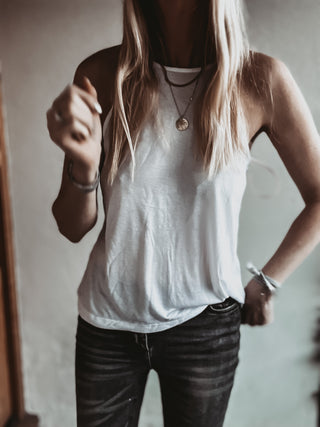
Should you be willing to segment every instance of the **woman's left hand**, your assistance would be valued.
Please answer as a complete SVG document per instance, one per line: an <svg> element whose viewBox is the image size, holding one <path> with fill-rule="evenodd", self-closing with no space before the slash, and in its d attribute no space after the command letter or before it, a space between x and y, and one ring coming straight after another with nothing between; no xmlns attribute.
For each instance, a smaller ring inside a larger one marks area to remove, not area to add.
<svg viewBox="0 0 320 427"><path fill-rule="evenodd" d="M242 308L242 318L241 323L248 324L252 326L260 325L264 325L268 324L272 322L274 318L273 313L273 303L272 294L270 290L266 287L257 282L255 279L251 279L247 285L245 289L245 302Z"/></svg>

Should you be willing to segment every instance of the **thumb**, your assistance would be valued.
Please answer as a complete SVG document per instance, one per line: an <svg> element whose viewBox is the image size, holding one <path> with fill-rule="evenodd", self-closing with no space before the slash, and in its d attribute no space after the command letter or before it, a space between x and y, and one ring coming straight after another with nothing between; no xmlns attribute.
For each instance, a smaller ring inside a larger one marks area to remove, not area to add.
<svg viewBox="0 0 320 427"><path fill-rule="evenodd" d="M95 98L97 99L97 92L95 88L92 84L88 77L87 77L83 75L83 77L82 75L78 84L79 87L87 92Z"/></svg>

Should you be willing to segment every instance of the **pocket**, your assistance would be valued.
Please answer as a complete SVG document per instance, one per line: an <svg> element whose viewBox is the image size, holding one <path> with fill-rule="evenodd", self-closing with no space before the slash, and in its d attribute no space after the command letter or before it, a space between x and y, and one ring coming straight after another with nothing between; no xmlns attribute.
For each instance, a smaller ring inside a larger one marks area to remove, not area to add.
<svg viewBox="0 0 320 427"><path fill-rule="evenodd" d="M218 314L230 313L235 311L240 308L240 303L232 298L230 297L221 303L213 304L208 305L207 310L208 308L209 313Z"/></svg>

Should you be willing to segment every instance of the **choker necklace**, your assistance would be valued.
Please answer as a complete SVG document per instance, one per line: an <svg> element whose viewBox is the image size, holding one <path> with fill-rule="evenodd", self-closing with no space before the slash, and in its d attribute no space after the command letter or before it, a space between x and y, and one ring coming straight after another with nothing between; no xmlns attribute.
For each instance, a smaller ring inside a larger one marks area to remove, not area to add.
<svg viewBox="0 0 320 427"><path fill-rule="evenodd" d="M189 128L189 122L185 116L188 109L189 108L192 101L199 82L199 78L202 72L202 68L201 70L197 75L197 76L187 83L182 85L174 84L169 80L167 74L166 70L163 65L162 67L163 71L166 82L169 84L170 89L179 117L176 121L176 126L177 130L182 131L184 131ZM183 113L181 113L175 97L174 95L172 86L183 87L184 87L193 83L196 82L192 94L189 99L189 101Z"/></svg>
<svg viewBox="0 0 320 427"><path fill-rule="evenodd" d="M202 70L200 71L198 75L197 75L190 81L186 83L182 84L172 83L174 82L170 81L166 72L165 67L164 70L164 76L166 81L170 86L179 87L185 87L192 84L194 82L198 79L200 74L201 74Z"/></svg>

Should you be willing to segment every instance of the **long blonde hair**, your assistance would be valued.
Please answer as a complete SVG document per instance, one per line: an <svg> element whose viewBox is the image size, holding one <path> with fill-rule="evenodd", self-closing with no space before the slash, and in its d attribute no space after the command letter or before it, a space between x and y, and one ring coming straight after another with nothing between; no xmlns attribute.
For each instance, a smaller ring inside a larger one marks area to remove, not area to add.
<svg viewBox="0 0 320 427"><path fill-rule="evenodd" d="M203 67L215 55L216 63L216 70L201 99L195 125L197 132L195 154L202 160L203 168L210 178L228 164L235 161L239 154L247 156L249 152L246 127L240 95L241 85L245 65L249 63L250 55L244 24L241 0L210 0L203 63ZM124 0L123 17L123 39L120 49L114 94L114 100L110 130L110 143L108 153L108 184L112 184L120 166L130 152L132 159L132 179L134 178L135 162L135 152L138 142L139 134L147 117L157 120L158 80L153 68L154 52L155 47L165 55L165 48L154 9L154 3L149 0Z"/></svg>

